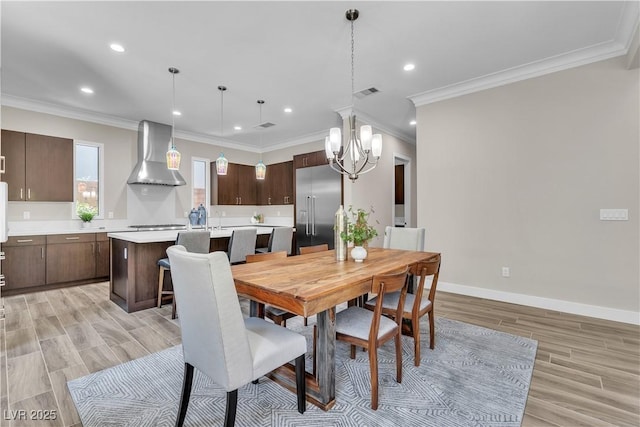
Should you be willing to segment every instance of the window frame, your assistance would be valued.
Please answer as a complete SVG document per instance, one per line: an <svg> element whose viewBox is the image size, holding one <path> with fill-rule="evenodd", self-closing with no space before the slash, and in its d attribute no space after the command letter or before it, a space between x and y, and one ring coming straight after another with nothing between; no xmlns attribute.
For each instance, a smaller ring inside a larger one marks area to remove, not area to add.
<svg viewBox="0 0 640 427"><path fill-rule="evenodd" d="M105 215L104 194L104 144L95 142L74 139L73 158L73 171L74 199L72 215L72 219L79 219L77 212L78 203L77 196L77 192L75 188L76 184L77 152L77 146L80 145L97 148L98 150L98 213L95 217L95 219L104 219Z"/></svg>
<svg viewBox="0 0 640 427"><path fill-rule="evenodd" d="M209 211L211 204L210 196L211 192L210 165L211 160L207 158L197 157L195 156L191 158L191 193L190 197L191 201L191 207L197 208L195 198L194 200L195 178L195 162L204 162L205 182L205 208Z"/></svg>

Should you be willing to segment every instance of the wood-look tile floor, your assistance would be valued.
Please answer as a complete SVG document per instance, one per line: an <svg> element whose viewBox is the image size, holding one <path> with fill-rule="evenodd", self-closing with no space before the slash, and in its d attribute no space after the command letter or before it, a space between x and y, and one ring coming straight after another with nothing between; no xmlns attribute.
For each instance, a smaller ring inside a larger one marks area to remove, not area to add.
<svg viewBox="0 0 640 427"><path fill-rule="evenodd" d="M180 344L179 322L170 320L171 305L128 314L108 300L108 282L4 298L6 318L0 321L0 426L81 426L80 420L66 387L66 381ZM535 339L539 345L522 426L640 426L640 327L636 326L522 306L439 292L436 301L436 315ZM53 411L56 415L54 420L10 420L20 414L42 418ZM243 300L243 310L249 305Z"/></svg>

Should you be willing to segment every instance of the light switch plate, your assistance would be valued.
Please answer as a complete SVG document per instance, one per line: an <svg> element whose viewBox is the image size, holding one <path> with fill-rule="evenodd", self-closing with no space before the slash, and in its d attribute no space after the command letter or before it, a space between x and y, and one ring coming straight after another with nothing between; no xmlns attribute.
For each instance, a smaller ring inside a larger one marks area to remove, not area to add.
<svg viewBox="0 0 640 427"><path fill-rule="evenodd" d="M628 209L600 209L600 220L609 221L624 221L628 220Z"/></svg>

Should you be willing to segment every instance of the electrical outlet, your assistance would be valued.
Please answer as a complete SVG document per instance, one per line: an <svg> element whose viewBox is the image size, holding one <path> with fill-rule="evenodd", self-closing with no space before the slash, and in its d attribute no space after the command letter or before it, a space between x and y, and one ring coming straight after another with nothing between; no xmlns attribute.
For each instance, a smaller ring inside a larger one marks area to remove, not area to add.
<svg viewBox="0 0 640 427"><path fill-rule="evenodd" d="M502 277L508 278L509 276L510 278L510 268L508 267L502 267Z"/></svg>
<svg viewBox="0 0 640 427"><path fill-rule="evenodd" d="M226 212L224 211L222 211L221 215L222 213L222 217L226 217Z"/></svg>
<svg viewBox="0 0 640 427"><path fill-rule="evenodd" d="M281 215L280 211L277 211L277 216L280 217Z"/></svg>
<svg viewBox="0 0 640 427"><path fill-rule="evenodd" d="M23 211L23 219L27 220L30 219L30 211Z"/></svg>
<svg viewBox="0 0 640 427"><path fill-rule="evenodd" d="M113 219L114 217L114 213L112 212L108 212L108 219Z"/></svg>

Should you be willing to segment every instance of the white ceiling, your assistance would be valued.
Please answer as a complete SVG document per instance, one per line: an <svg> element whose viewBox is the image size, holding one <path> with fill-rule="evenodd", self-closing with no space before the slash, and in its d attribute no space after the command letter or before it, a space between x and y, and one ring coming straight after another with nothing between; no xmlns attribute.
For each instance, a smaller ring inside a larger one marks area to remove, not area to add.
<svg viewBox="0 0 640 427"><path fill-rule="evenodd" d="M176 119L177 136L256 151L264 151L319 139L341 120L336 112L351 105L350 56L350 25L344 11L355 6L361 13L355 24L355 90L375 87L381 92L355 101L356 114L379 129L410 142L415 140L415 127L408 123L415 118L415 104L420 105L582 64L625 54L638 21L638 2L590 1L550 2L303 1L291 2L203 1L64 2L1 1L2 104L134 128L144 119L171 124L171 66L181 69L176 78L176 106L183 114ZM262 131L253 128L259 123L258 99L265 99L261 118L277 125ZM219 84L229 87L224 96L224 129L221 133ZM117 54L108 47L113 41L124 45L126 53ZM87 96L78 89L89 85L96 93ZM415 63L415 71L402 71L407 62ZM233 125L242 125L243 131L233 131ZM294 110L288 114L282 111L286 105Z"/></svg>

